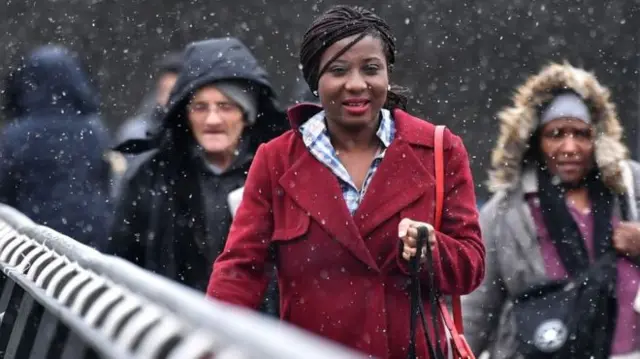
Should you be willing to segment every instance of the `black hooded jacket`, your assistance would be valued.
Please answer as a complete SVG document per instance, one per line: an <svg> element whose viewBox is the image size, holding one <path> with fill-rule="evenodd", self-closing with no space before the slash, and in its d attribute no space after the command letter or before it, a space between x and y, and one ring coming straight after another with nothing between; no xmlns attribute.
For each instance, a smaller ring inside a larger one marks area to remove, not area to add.
<svg viewBox="0 0 640 359"><path fill-rule="evenodd" d="M44 46L29 55L6 77L3 111L9 122L0 139L0 201L19 210L36 222L50 227L81 242L100 248L105 244L112 211L109 201L110 179L110 166L105 157L109 149L109 137L98 116L99 98L97 92L91 85L79 62L67 49L57 46Z"/></svg>
<svg viewBox="0 0 640 359"><path fill-rule="evenodd" d="M233 38L225 38L194 42L187 47L183 56L184 66L172 91L161 128L155 136L147 140L134 140L123 143L118 149L124 152L141 152L150 150L133 165L126 177L113 226L110 252L127 259L141 266L201 291L205 291L215 258L223 250L232 218L226 198L230 192L243 186L249 166L258 145L284 132L288 127L285 113L278 107L275 96L264 69L260 67L250 51L239 41ZM201 157L194 153L195 140L189 128L185 107L194 92L206 85L225 80L244 81L260 94L256 124L245 129L240 142L240 152L228 170L216 175L208 169Z"/></svg>

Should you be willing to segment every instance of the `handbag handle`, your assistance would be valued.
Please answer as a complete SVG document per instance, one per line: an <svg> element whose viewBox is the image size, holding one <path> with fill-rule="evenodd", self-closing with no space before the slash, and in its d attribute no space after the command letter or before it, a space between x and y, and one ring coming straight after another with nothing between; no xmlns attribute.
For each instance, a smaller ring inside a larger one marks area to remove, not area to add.
<svg viewBox="0 0 640 359"><path fill-rule="evenodd" d="M419 316L424 330L425 339L430 359L444 359L444 354L441 350L438 329L438 310L437 297L434 291L430 296L432 325L434 329L435 343L432 342L424 310L421 292L420 273L420 255L416 255L410 259L409 265L411 277L410 294L410 340L408 352L408 358L413 359L417 358L416 345L416 335L417 321L416 317ZM427 242L429 235L427 228L423 226L417 228L418 234L416 241L416 248L421 248L426 247L426 255L427 259L426 264L428 267L431 288L435 288L431 257L431 249Z"/></svg>
<svg viewBox="0 0 640 359"><path fill-rule="evenodd" d="M418 228L417 248L426 247L426 265L428 271L431 291L429 296L431 307L431 316L434 331L435 343L431 342L420 290L420 255L411 258L409 265L411 277L410 294L411 305L410 316L410 340L408 354L409 359L416 359L416 316L420 315L430 357L434 359L444 358L444 354L441 352L438 327L438 313L442 318L445 326L451 335L450 342L455 359L476 359L463 336L462 314L460 296L452 296L454 319L450 315L447 306L437 292L435 282L435 274L433 268L433 259L430 245L426 243L430 235L426 226L422 226ZM435 127L434 142L435 172L436 186L436 203L434 223L434 230L439 231L441 226L444 202L444 152L443 147L445 126L440 125Z"/></svg>
<svg viewBox="0 0 640 359"><path fill-rule="evenodd" d="M436 231L439 231L441 226L444 201L444 152L443 154L444 132L445 126L439 124L435 129L434 151L435 155L436 204L434 227ZM459 334L464 334L461 305L461 300L460 296L452 296L453 321ZM445 324L451 325L451 323L446 323L448 318L445 318ZM441 307L443 304L441 301ZM446 309L446 305L445 308L440 309ZM448 313L443 315L448 315ZM449 327L448 329L453 329Z"/></svg>
<svg viewBox="0 0 640 359"><path fill-rule="evenodd" d="M472 350L464 338L464 331L462 315L461 297L455 294L452 298L453 321L450 315L446 304L443 300L439 300L440 311L446 327L449 331L451 335L451 346L458 358L465 359L475 359ZM434 226L435 230L439 231L441 227L444 199L444 134L445 126L439 125L435 127L434 142L436 191L436 205Z"/></svg>

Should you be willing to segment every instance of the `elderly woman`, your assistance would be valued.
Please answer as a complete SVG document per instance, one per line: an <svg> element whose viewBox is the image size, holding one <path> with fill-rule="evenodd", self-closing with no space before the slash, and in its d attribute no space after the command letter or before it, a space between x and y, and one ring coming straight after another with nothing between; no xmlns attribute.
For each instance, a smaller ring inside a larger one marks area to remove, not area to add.
<svg viewBox="0 0 640 359"><path fill-rule="evenodd" d="M183 56L183 65L170 97L162 127L157 136L145 141L133 141L122 145L121 150L136 151L152 150L138 158L138 164L129 169L117 210L112 233L110 252L167 277L204 292L211 272L211 264L222 251L232 219L234 204L229 202L232 192L241 190L258 145L283 132L287 128L284 113L277 106L274 90L269 83L267 75L248 49L237 39L225 38L196 42L189 45Z"/></svg>
<svg viewBox="0 0 640 359"><path fill-rule="evenodd" d="M608 92L592 74L566 64L552 64L528 80L515 94L513 106L500 113L501 131L494 152L490 184L495 195L481 210L481 224L487 250L487 274L480 288L463 300L468 339L475 352L489 351L491 359L532 358L640 358L640 316L632 308L640 281L640 224L638 220L638 204L640 192L640 166L627 158L627 150L621 141L622 130Z"/></svg>

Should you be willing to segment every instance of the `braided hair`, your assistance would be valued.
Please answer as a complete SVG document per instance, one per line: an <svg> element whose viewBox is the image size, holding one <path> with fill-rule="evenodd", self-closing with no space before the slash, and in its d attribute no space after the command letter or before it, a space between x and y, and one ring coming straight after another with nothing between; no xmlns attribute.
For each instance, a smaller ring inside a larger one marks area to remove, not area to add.
<svg viewBox="0 0 640 359"><path fill-rule="evenodd" d="M304 78L312 91L317 94L319 79L331 63L341 56L359 41L368 35L378 38L382 41L383 49L388 65L389 71L391 71L395 62L395 41L388 24L374 13L361 7L339 5L331 8L313 21L310 27L303 36L300 52L300 60ZM407 98L396 91L400 91L398 87L392 86L388 93L384 107L389 109L398 108L406 110ZM359 35L332 57L321 69L320 60L324 51L336 42L354 35Z"/></svg>

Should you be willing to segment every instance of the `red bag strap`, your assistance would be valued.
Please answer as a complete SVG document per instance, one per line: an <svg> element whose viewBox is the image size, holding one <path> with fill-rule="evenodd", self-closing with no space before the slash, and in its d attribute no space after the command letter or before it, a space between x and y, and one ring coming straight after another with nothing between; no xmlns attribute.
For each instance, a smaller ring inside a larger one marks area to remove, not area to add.
<svg viewBox="0 0 640 359"><path fill-rule="evenodd" d="M436 196L435 222L434 227L436 231L439 231L441 226L444 197L444 155L443 151L444 135L445 126L439 124L435 129L435 139L434 143L435 161ZM464 332L462 317L462 313L460 296L452 296L452 305L455 328L459 334L463 334ZM447 323L450 319L444 303L440 302L445 322L449 330L452 330L451 323Z"/></svg>

